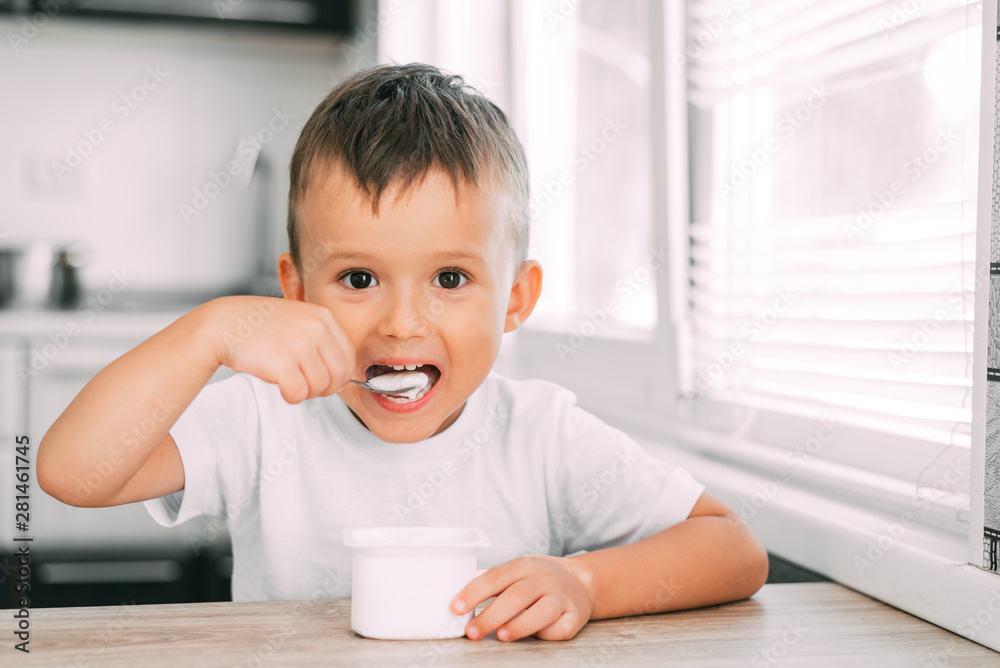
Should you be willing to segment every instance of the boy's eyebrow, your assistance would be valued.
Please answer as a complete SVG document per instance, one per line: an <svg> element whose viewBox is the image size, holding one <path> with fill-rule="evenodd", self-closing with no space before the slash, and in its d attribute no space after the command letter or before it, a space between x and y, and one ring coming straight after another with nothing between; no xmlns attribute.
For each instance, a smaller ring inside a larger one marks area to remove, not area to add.
<svg viewBox="0 0 1000 668"><path fill-rule="evenodd" d="M368 253L347 251L336 251L327 256L326 261L331 261L345 259L349 260L353 259L370 261L374 259L374 256Z"/></svg>
<svg viewBox="0 0 1000 668"><path fill-rule="evenodd" d="M369 253L357 251L335 251L326 258L327 262L342 260L374 261L376 257ZM457 260L464 259L479 262L483 262L483 257L479 254L462 250L454 251L443 251L435 255L441 261L450 260Z"/></svg>
<svg viewBox="0 0 1000 668"><path fill-rule="evenodd" d="M443 260L464 259L481 262L483 259L481 254L464 251L453 251L449 252L440 252L437 257Z"/></svg>

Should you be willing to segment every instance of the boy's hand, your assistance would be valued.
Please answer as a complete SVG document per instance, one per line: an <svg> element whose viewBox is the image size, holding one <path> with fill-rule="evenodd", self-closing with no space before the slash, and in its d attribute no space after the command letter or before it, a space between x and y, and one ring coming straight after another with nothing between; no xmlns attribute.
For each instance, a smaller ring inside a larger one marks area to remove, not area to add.
<svg viewBox="0 0 1000 668"><path fill-rule="evenodd" d="M516 640L533 634L544 640L564 640L572 638L590 620L594 600L589 573L582 564L569 558L540 555L533 555L514 559L487 570L463 588L452 602L452 611L462 615L493 595L497 598L466 626L466 635L473 640L480 639L496 629L498 640Z"/></svg>
<svg viewBox="0 0 1000 668"><path fill-rule="evenodd" d="M220 364L239 372L244 372L278 385L282 396L288 403L295 404L307 399L335 394L345 386L353 375L356 359L354 347L329 310L324 307L306 302L273 297L233 296L212 300L212 321L215 326L217 358Z"/></svg>

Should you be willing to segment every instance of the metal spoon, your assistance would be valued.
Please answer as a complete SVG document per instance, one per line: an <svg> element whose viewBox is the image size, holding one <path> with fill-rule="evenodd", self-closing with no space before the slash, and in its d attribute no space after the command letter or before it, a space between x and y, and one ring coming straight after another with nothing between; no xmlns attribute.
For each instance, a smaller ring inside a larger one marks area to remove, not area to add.
<svg viewBox="0 0 1000 668"><path fill-rule="evenodd" d="M398 389L389 390L377 388L373 386L367 381L350 380L351 383L357 384L372 392L389 396L405 396L405 393L423 386L415 385Z"/></svg>

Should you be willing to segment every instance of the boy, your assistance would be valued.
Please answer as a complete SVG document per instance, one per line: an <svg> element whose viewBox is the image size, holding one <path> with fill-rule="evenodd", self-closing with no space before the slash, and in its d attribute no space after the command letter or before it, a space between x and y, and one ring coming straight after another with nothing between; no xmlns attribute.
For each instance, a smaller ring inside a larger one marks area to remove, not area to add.
<svg viewBox="0 0 1000 668"><path fill-rule="evenodd" d="M510 381L491 372L503 336L526 320L541 293L541 268L527 258L527 169L520 144L498 107L432 67L416 64L373 68L345 80L317 107L302 132L292 158L288 224L290 251L278 259L283 299L240 295L213 300L193 310L95 375L45 436L38 453L38 480L44 491L69 504L94 507L144 501L157 522L170 526L201 514L226 519L234 549L233 600L291 599L350 596L350 553L341 542L341 526L408 525L481 526L494 543L479 558L489 569L456 594L451 606L458 615L497 596L466 628L467 637L569 639L589 620L694 607L746 598L758 590L767 575L766 553L739 518L682 470L653 461L629 437L576 407L573 393L545 381ZM347 381L357 378L390 385L408 372L422 388L387 398ZM77 481L109 461L112 471L83 498L76 496ZM205 386L220 365L232 368L236 376Z"/></svg>

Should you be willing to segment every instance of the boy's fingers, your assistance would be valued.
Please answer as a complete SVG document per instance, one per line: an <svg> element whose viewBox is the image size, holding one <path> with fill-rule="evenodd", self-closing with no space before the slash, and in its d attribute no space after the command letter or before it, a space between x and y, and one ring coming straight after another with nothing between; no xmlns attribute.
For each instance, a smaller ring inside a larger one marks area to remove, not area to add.
<svg viewBox="0 0 1000 668"><path fill-rule="evenodd" d="M336 343L338 348L353 367L356 355L354 347L346 333L330 312L326 310L327 316L323 316L332 338Z"/></svg>
<svg viewBox="0 0 1000 668"><path fill-rule="evenodd" d="M513 641L529 636L557 621L563 612L563 608L558 598L552 595L545 595L515 618L497 628L497 639Z"/></svg>
<svg viewBox="0 0 1000 668"><path fill-rule="evenodd" d="M511 562L506 562L483 572L466 585L453 600L451 606L454 613L461 614L474 609L479 603L503 591L514 579L510 577L512 571Z"/></svg>
<svg viewBox="0 0 1000 668"><path fill-rule="evenodd" d="M299 367L306 379L308 385L306 398L313 398L318 396L331 383L330 373L320 354L317 350L301 362Z"/></svg>
<svg viewBox="0 0 1000 668"><path fill-rule="evenodd" d="M322 365L326 368L329 378L328 383L319 392L319 396L329 396L340 390L347 382L350 377L350 371L354 362L345 364L334 350L332 344L324 341L319 344L318 352Z"/></svg>
<svg viewBox="0 0 1000 668"><path fill-rule="evenodd" d="M304 400L308 395L309 390L307 378L299 366L292 364L288 364L287 368L283 370L275 381L279 386L280 392L285 401L290 404L296 404Z"/></svg>
<svg viewBox="0 0 1000 668"><path fill-rule="evenodd" d="M534 632L534 634L538 639L545 640L567 640L573 638L584 626L586 622L578 612L574 611L564 611L557 619L547 626Z"/></svg>
<svg viewBox="0 0 1000 668"><path fill-rule="evenodd" d="M482 638L511 620L534 604L542 594L524 580L520 580L506 589L476 617L467 626L467 635L474 639Z"/></svg>

